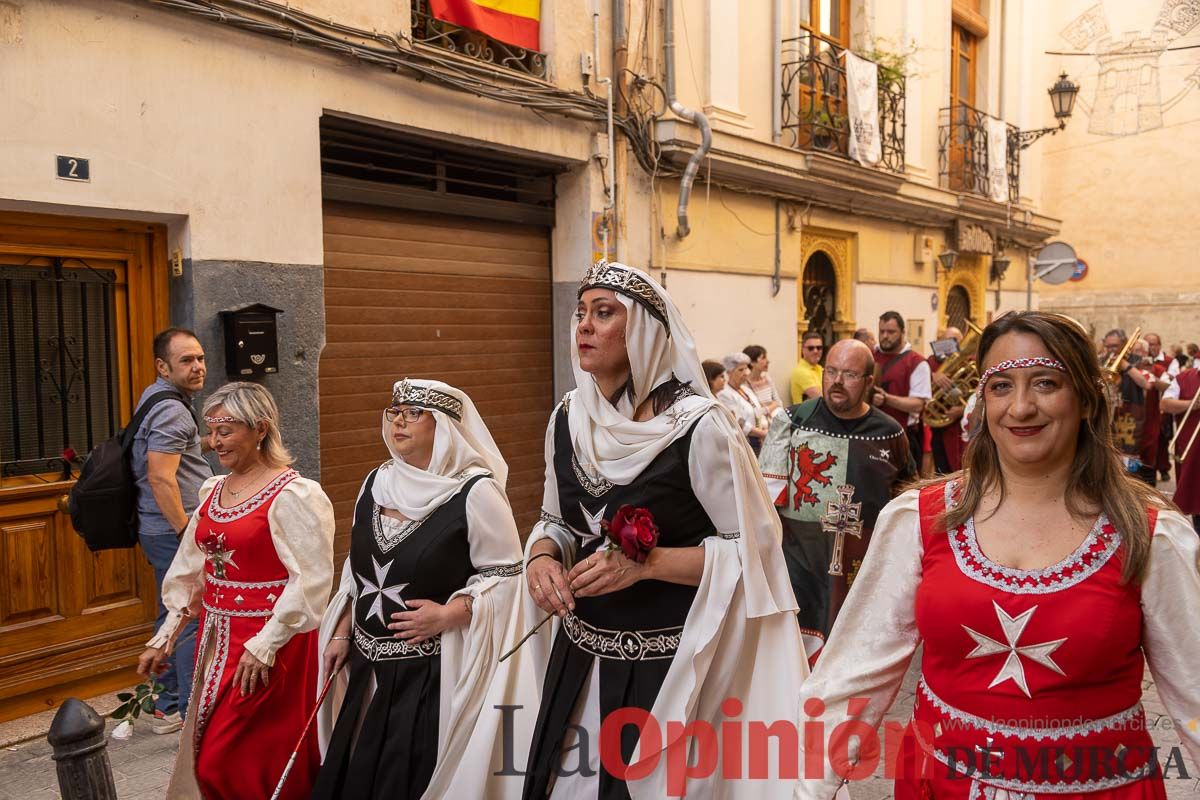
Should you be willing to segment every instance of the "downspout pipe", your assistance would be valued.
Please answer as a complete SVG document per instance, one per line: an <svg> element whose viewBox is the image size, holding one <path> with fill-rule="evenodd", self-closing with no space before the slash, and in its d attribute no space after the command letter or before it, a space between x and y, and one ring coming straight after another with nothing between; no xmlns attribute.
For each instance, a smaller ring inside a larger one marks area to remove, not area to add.
<svg viewBox="0 0 1200 800"><path fill-rule="evenodd" d="M667 99L671 111L679 117L697 126L701 133L701 144L688 161L681 179L680 192L677 206L678 238L683 239L691 233L688 221L688 204L693 184L701 163L711 148L712 142L711 128L708 119L702 112L688 108L678 101L676 94L674 24L674 0L664 0L665 8L664 39L664 56L665 62Z"/></svg>

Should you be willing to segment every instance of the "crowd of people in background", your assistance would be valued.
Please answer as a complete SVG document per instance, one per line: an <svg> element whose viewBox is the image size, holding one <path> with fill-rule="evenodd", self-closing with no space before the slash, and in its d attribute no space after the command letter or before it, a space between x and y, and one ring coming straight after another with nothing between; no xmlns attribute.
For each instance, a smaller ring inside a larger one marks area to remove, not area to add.
<svg viewBox="0 0 1200 800"><path fill-rule="evenodd" d="M546 432L546 493L524 552L506 495L507 464L472 401L463 391L435 380L399 379L379 417L390 459L364 477L336 594L333 507L319 484L292 470L274 398L259 384L233 381L203 402L204 436L191 404L206 378L203 348L193 332L169 328L154 341L157 380L141 397L152 411L139 426L131 459L139 487L139 532L161 593L159 622L138 667L163 682L152 728L160 734L184 727L171 797L374 797L391 791L403 796L627 796L625 778L602 769L596 752L567 771L583 733L599 742L601 720L622 706L706 725L721 714L713 703L689 706L682 671L711 698L743 697L748 713L767 714L778 697L797 697L811 665L810 697L872 697L871 726L877 726L930 619L952 605L990 623L995 593L969 573L934 607L914 602L926 575L960 568L935 518L957 526L953 542L975 542L974 507L990 504L979 530L1007 561L1045 561L1024 520L1049 518L1063 544L1086 534L1062 497L1084 498L1101 543L1110 519L1144 536L1127 538L1148 598L1199 596L1193 538L1185 520L1153 486L1176 469L1175 505L1198 522L1200 451L1188 458L1200 419L1196 345L1163 348L1160 336L1108 331L1093 357L1084 328L1063 316L1020 311L980 330L940 329L927 357L915 349L899 312L881 314L878 327L836 342L806 331L786 397L772 382L768 352L758 344L700 364L690 334L666 291L640 270L601 262L581 284L572 356L577 387L559 404ZM1127 663L1111 685L1140 692L1144 648L1158 683L1184 698L1184 661L1171 662L1171 616L1128 601L1113 547L1089 564L1130 617ZM514 725L524 782L489 767L501 727ZM1049 570L994 566L978 553L980 568L1013 577L997 589L1021 595L1026 577ZM926 638L927 676L963 641ZM970 705L955 667L936 679L946 697ZM663 796L667 779L659 768L637 781L639 796ZM829 797L833 778L801 782L799 797ZM1059 688L1099 703L1090 685L1068 677ZM527 707L537 712L513 724L492 711ZM1061 484L1042 497L1029 489L1050 475ZM621 736L621 759L630 764L637 739ZM742 784L730 797L760 796L761 785ZM1025 487L1005 495L996 470ZM1071 598L1038 594L1072 614ZM213 450L225 475L214 475L204 451ZM608 547L613 528L634 537ZM1010 677L1028 699L1024 673ZM1059 572L1064 593L1078 579ZM1150 562L1150 534L1160 554Z"/></svg>
<svg viewBox="0 0 1200 800"><path fill-rule="evenodd" d="M1172 459L1168 447L1192 396L1181 397L1178 375L1196 367L1200 344L1183 342L1163 346L1160 335L1149 333L1130 344L1119 363L1109 364L1130 342L1122 329L1112 329L1097 344L1097 357L1116 389L1110 391L1114 437L1130 472L1151 485L1172 480ZM915 351L907 338L905 319L897 311L887 311L880 317L877 335L868 328L858 328L851 337L869 347L874 359L874 383L867 401L897 421L904 430L920 477L949 474L961 470L963 452L968 441L971 398L964 396L947 407L951 424L935 428L922 420L923 411L936 390L957 395L950 377L939 370L948 355L933 351L926 357ZM733 414L755 453L759 453L771 419L788 408L822 396L827 345L823 333L809 330L802 335L800 357L791 372L787 394L780 393L768 371L770 363L766 349L756 344L703 364L711 391ZM949 353L956 352L965 337L961 329L951 326L938 330L934 342L949 343Z"/></svg>

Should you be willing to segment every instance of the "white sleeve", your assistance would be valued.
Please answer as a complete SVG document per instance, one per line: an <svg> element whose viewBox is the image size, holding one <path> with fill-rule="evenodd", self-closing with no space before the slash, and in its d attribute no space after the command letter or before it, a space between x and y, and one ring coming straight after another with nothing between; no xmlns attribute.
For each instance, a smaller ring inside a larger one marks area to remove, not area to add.
<svg viewBox="0 0 1200 800"><path fill-rule="evenodd" d="M333 573L333 542L335 526L333 507L317 482L296 477L283 488L271 504L268 515L272 540L279 558L287 570L289 578L263 628L246 642L245 649L265 664L273 666L276 652L296 634L316 629L320 623L332 589Z"/></svg>
<svg viewBox="0 0 1200 800"><path fill-rule="evenodd" d="M1159 515L1152 539L1148 569L1141 591L1143 618L1143 649L1160 697L1194 763L1200 766L1200 730L1193 722L1200 718L1200 683L1196 679L1196 665L1200 663L1200 538L1187 519L1175 511L1163 511Z"/></svg>
<svg viewBox="0 0 1200 800"><path fill-rule="evenodd" d="M732 535L738 532L740 525L736 505L731 501L734 496L734 478L730 462L728 443L712 413L706 413L696 425L689 452L689 471L694 493L720 534Z"/></svg>
<svg viewBox="0 0 1200 800"><path fill-rule="evenodd" d="M196 542L195 532L198 521L198 511L220 480L220 476L213 476L204 481L198 493L200 502L181 536L176 554L164 578L161 593L161 601L168 614L163 623L147 643L147 647L161 648L166 645L175 631L186 618L198 616L204 589L204 575L205 555Z"/></svg>
<svg viewBox="0 0 1200 800"><path fill-rule="evenodd" d="M1177 359L1171 358L1169 362L1166 374L1172 379L1178 376L1180 369L1180 365Z"/></svg>
<svg viewBox="0 0 1200 800"><path fill-rule="evenodd" d="M1180 399L1181 390L1177 380L1172 380L1168 388L1163 391L1162 399Z"/></svg>
<svg viewBox="0 0 1200 800"><path fill-rule="evenodd" d="M562 554L564 566L569 569L573 563L576 546L575 538L564 520L560 509L557 478L554 465L555 431L559 412L562 407L561 402L552 411L547 427L544 447L545 473L543 497L539 521L535 524L526 542L525 559L527 564L532 544L541 539L548 538L557 544Z"/></svg>
<svg viewBox="0 0 1200 800"><path fill-rule="evenodd" d="M931 385L931 370L927 361L924 360L916 366L910 376L908 396L927 400L932 398Z"/></svg>
<svg viewBox="0 0 1200 800"><path fill-rule="evenodd" d="M503 492L494 479L485 478L478 481L471 489L466 502L466 510L471 561L478 575L471 580L491 578L507 578L519 576L522 568L521 544L511 508Z"/></svg>
<svg viewBox="0 0 1200 800"><path fill-rule="evenodd" d="M921 537L918 490L909 490L890 502L879 515L866 556L827 641L818 657L816 667L801 689L801 709L810 698L822 701L825 711L820 717L827 739L839 724L850 718L847 707L852 698L865 698L869 701L857 718L876 731L900 688L920 638L915 619L915 598L922 574L923 542ZM822 777L799 781L795 796L799 800L831 800L844 781L830 770L825 770ZM861 739L835 745L846 748L850 763L857 763ZM828 741L824 752L834 752Z"/></svg>

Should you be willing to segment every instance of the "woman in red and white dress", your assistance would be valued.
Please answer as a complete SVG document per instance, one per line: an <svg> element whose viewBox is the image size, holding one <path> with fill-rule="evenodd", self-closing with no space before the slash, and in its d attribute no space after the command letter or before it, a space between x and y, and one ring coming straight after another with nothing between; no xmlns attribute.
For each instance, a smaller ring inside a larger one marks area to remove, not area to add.
<svg viewBox="0 0 1200 800"><path fill-rule="evenodd" d="M877 729L900 686L918 644L924 645L920 683L897 763L896 799L1026 800L1069 797L1090 800L1161 800L1166 794L1141 704L1144 666L1148 664L1161 698L1193 758L1200 762L1200 732L1186 723L1200 717L1200 577L1197 538L1187 520L1158 493L1127 475L1108 434L1108 411L1098 368L1085 332L1066 316L1018 311L1001 317L985 329L978 349L981 378L975 434L964 457L965 470L946 481L907 491L880 514L871 547L815 670L801 692L801 721L825 723L826 753L806 752L806 764L817 764L798 785L796 797L829 800L843 782L873 774L879 756L853 737Z"/></svg>
<svg viewBox="0 0 1200 800"><path fill-rule="evenodd" d="M322 488L287 466L291 459L280 438L276 403L264 387L248 383L231 383L217 390L204 405L205 418L220 462L231 473L205 481L200 492L201 503L183 534L180 547L163 583L162 600L169 614L139 660L139 673L157 672L185 618L199 613L200 623L192 699L168 796L217 800L271 797L316 701L318 692L317 630L332 586L333 510ZM279 797L307 798L320 765L315 726L304 743Z"/></svg>

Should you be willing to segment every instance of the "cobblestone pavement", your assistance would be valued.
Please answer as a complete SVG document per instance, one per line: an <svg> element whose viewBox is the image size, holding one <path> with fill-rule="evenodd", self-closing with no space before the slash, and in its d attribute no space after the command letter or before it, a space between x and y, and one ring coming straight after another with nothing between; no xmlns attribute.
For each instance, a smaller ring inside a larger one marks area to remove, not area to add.
<svg viewBox="0 0 1200 800"><path fill-rule="evenodd" d="M108 748L118 795L123 800L158 800L164 797L180 734L154 735L144 721L136 726L133 737L124 741L109 739ZM0 800L53 800L60 798L50 747L44 737L0 749ZM1179 744L1179 736L1172 727L1152 682L1147 679L1143 701L1155 741L1164 755ZM1168 800L1200 797L1200 772L1188 758L1185 765L1189 777L1184 780L1174 768L1166 782ZM851 786L852 800L891 800L892 782L878 775ZM914 701L918 669L916 660L888 717L897 720L908 720ZM109 731L115 723L109 721Z"/></svg>

